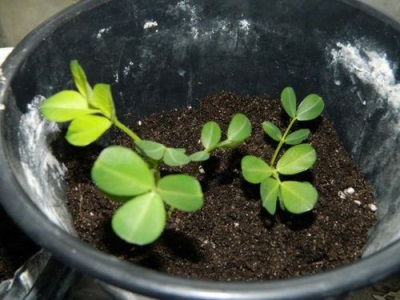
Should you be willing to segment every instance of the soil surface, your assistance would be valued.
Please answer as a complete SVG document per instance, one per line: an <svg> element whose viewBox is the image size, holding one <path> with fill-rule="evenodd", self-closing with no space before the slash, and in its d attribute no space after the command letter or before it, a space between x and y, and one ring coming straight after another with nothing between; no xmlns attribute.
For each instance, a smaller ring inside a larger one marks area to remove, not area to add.
<svg viewBox="0 0 400 300"><path fill-rule="evenodd" d="M311 170L294 179L311 181L319 192L319 200L314 210L303 215L294 215L279 210L276 216L269 215L262 207L259 194L259 186L246 183L240 173L240 160L246 153L259 156L269 161L277 143L267 137L261 128L261 123L266 120L272 121L284 130L289 120L281 110L279 101L263 96L258 97L240 96L229 93L220 93L204 99L198 108L188 108L154 115L142 120L133 128L142 138L155 140L171 147L186 147L189 154L201 149L199 141L201 127L206 121L215 120L225 131L232 116L240 111L249 117L253 126L253 134L245 144L234 150L216 150L211 159L202 165L203 172L197 172L199 167L193 165L184 171L191 173L195 171L202 185L205 198L204 206L199 212L191 213L174 212L161 238L152 245L140 247L128 244L117 238L111 230L110 221L113 211L120 205L107 199L93 185L90 178L90 168L102 147L96 146L81 148L63 146L66 151L59 154L69 169L67 177L68 189L68 204L72 212L75 226L82 240L105 252L127 261L167 273L185 277L229 281L243 280L247 281L286 278L315 273L347 264L360 258L370 228L376 221L376 216L369 206L375 202L372 189L364 180L351 158L341 145L331 124L324 118L297 125L312 129L312 135L308 140L316 149L319 158ZM115 130L110 134L114 137L112 143L130 146L131 142Z"/></svg>

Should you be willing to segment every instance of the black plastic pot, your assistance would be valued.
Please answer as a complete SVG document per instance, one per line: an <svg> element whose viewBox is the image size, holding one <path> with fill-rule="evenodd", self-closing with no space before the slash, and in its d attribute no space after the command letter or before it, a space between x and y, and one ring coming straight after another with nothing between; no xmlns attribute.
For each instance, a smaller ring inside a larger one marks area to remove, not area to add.
<svg viewBox="0 0 400 300"><path fill-rule="evenodd" d="M115 286L137 293L160 298L179 299L307 299L337 296L382 279L400 270L400 202L399 131L400 87L397 83L399 61L400 24L369 8L360 1L286 0L185 0L181 1L153 0L91 0L82 1L43 24L18 45L0 70L0 168L1 202L17 224L36 242L68 266ZM117 260L98 251L76 238L68 214L63 205L63 169L51 155L47 141L57 133L56 127L40 120L37 109L40 99L72 85L68 65L71 59L78 59L84 67L91 81L112 83L119 112L131 110L142 116L155 111L196 104L198 99L210 93L225 90L248 94L270 94L274 96L285 86L291 85L301 96L315 91L326 100L326 114L334 124L343 142L374 187L379 204L378 211L380 222L372 232L362 260L328 272L293 279L253 283L209 282L172 277Z"/></svg>

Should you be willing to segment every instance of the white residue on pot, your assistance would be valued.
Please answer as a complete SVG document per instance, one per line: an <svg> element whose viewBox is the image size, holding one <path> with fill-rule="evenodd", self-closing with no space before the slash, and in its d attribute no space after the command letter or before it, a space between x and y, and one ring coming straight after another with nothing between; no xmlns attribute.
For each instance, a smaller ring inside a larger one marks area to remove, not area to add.
<svg viewBox="0 0 400 300"><path fill-rule="evenodd" d="M172 18L181 18L186 21L190 28L190 33L193 39L209 39L214 35L219 34L230 40L235 44L236 39L239 32L244 32L245 36L249 34L251 25L250 21L244 18L237 20L231 20L219 18L214 19L210 24L206 22L201 23L203 19L201 15L202 12L200 8L193 4L188 0L183 0L174 5L169 6L169 8L166 13Z"/></svg>
<svg viewBox="0 0 400 300"><path fill-rule="evenodd" d="M58 134L60 130L56 123L50 122L43 120L39 111L39 105L44 100L43 96L37 95L27 107L27 112L21 116L18 133L19 151L22 166L26 180L29 186L30 196L38 207L44 212L51 221L68 231L73 232L73 227L68 213L61 196L63 188L62 184L64 175L66 168L63 164L59 163L53 155L49 145L50 139Z"/></svg>
<svg viewBox="0 0 400 300"><path fill-rule="evenodd" d="M104 35L108 33L111 29L112 28L111 26L109 27L103 28L98 31L96 36L98 40L99 39L103 38Z"/></svg>
<svg viewBox="0 0 400 300"><path fill-rule="evenodd" d="M0 110L5 110L5 105L4 104L0 104Z"/></svg>
<svg viewBox="0 0 400 300"><path fill-rule="evenodd" d="M131 70L134 66L134 62L132 61L130 61L123 69L123 74L126 76L130 74Z"/></svg>
<svg viewBox="0 0 400 300"><path fill-rule="evenodd" d="M178 74L179 76L184 77L184 76L186 72L186 71L182 69L178 69Z"/></svg>
<svg viewBox="0 0 400 300"><path fill-rule="evenodd" d="M152 27L157 27L158 25L157 21L148 21L144 24L143 28L145 29L154 28Z"/></svg>
<svg viewBox="0 0 400 300"><path fill-rule="evenodd" d="M180 16L184 15L186 20L187 20L191 28L191 33L194 39L197 39L199 34L199 30L197 26L198 24L199 19L198 14L198 9L195 5L191 5L189 0L184 0L183 1L179 1L176 5L170 5L167 11L166 10L167 15L168 15L173 18L177 18Z"/></svg>
<svg viewBox="0 0 400 300"><path fill-rule="evenodd" d="M113 77L115 81L115 83L118 83L119 81L119 76L118 71L114 73L113 76Z"/></svg>
<svg viewBox="0 0 400 300"><path fill-rule="evenodd" d="M4 75L3 76L3 72L1 66L0 67L0 84L1 84L5 83L6 79Z"/></svg>
<svg viewBox="0 0 400 300"><path fill-rule="evenodd" d="M178 11L186 12L190 17L190 23L194 24L197 23L199 19L198 14L198 10L196 6L194 5L190 5L190 1L188 0L184 0L177 3L175 9Z"/></svg>
<svg viewBox="0 0 400 300"><path fill-rule="evenodd" d="M381 53L377 51L369 49L364 45L359 44L355 45L349 43L345 44L339 42L336 44L337 48L331 50L332 62L335 66L340 65L348 71L351 75L356 77L364 83L371 85L374 89L382 98L387 100L394 108L400 108L400 85L396 81L395 75L397 67L390 62L385 53ZM358 96L364 105L366 105L365 101L362 97L361 93L358 93L355 86L355 91ZM340 85L341 81L337 78L335 78L335 84ZM353 84L356 83L355 78L351 77Z"/></svg>
<svg viewBox="0 0 400 300"><path fill-rule="evenodd" d="M243 19L239 21L239 29L243 30L247 34L249 33L250 27L250 22L247 20L245 19Z"/></svg>

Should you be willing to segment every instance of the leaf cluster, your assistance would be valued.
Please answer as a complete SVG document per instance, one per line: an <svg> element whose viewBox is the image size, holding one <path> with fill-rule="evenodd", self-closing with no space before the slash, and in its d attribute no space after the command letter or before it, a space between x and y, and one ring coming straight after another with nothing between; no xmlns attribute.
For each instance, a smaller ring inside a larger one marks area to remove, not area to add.
<svg viewBox="0 0 400 300"><path fill-rule="evenodd" d="M177 149L167 147L160 143L143 139L136 144L143 152L146 156L153 160L162 160L165 164L173 167L187 164L190 162L200 162L208 160L210 157L211 152L219 148L233 148L243 143L245 139L251 135L251 124L248 118L239 112L232 117L228 127L226 139L222 140L222 132L220 126L215 121L210 121L204 124L202 128L200 140L204 149L196 152L190 155L186 154L186 149L182 148Z"/></svg>
<svg viewBox="0 0 400 300"><path fill-rule="evenodd" d="M115 212L112 219L112 228L119 237L130 243L142 245L151 243L163 233L168 216L176 209L186 212L192 212L201 208L204 200L201 185L195 177L178 173L161 177L160 165L164 164L171 167L178 167L194 162L198 163L209 159L212 152L220 148L230 149L242 144L251 134L252 128L249 119L241 113L235 114L230 121L224 140L220 125L213 121L206 122L201 129L200 139L203 149L188 155L186 148L173 148L152 140L141 139L138 135L123 124L117 118L110 85L101 83L90 86L84 71L77 61L71 61L70 67L76 90L64 90L46 99L41 105L40 109L42 114L47 120L57 122L69 122L66 138L69 143L76 146L85 146L96 141L100 137L112 126L119 128L133 140L133 149L120 146L110 146L103 150L95 162L91 172L92 180L100 190L112 200L123 203ZM323 112L324 102L318 95L310 94L297 106L296 96L292 88L288 87L281 92L281 103L291 122L283 134L278 127L270 121L263 122L262 127L265 133L278 144L269 164L258 157L248 155L243 158L241 164L243 177L250 183L260 184L260 193L263 205L269 213L275 214L278 202L282 209L294 213L303 213L313 208L318 198L318 193L310 183L291 180L281 180L282 176L294 175L309 169L314 165L317 156L315 150L311 145L303 142L310 136L310 129L300 129L290 132L297 121L308 121L316 118ZM279 154L284 145L290 146L278 160Z"/></svg>
<svg viewBox="0 0 400 300"><path fill-rule="evenodd" d="M307 170L313 166L317 158L316 152L312 145L303 142L310 136L310 129L301 129L291 132L291 130L296 121L307 121L312 120L320 116L324 108L324 103L321 97L315 94L309 94L297 107L297 101L295 93L292 88L288 87L281 92L281 103L284 110L290 118L290 123L283 134L276 125L269 121L262 122L262 127L264 131L269 137L278 142L276 149L270 162L268 163L258 157L249 155L244 157L241 162L242 174L246 181L255 184L260 184L260 194L264 208L272 215L276 213L277 205L279 201L280 208L296 214L304 213L312 209L316 204L318 197L317 190L308 182L303 182L291 180L282 180L281 175L294 175ZM279 153L284 145L292 146L277 160Z"/></svg>
<svg viewBox="0 0 400 300"><path fill-rule="evenodd" d="M57 122L69 122L66 138L69 143L76 146L86 146L95 141L114 125L132 138L134 145L133 149L120 146L110 146L102 151L94 164L91 172L92 180L101 191L113 200L122 202L121 206L115 212L112 219L112 228L119 237L130 243L142 245L151 243L161 235L164 229L168 215L175 209L187 212L192 212L201 208L203 204L203 195L200 184L197 179L185 174L173 174L162 177L160 171L160 163L173 167L181 166L193 162L200 162L208 159L212 151L218 148L232 148L242 143L251 133L251 122L242 114L235 114L229 124L226 139L222 140L222 133L219 125L212 121L205 123L201 131L201 140L204 150L188 155L185 148L171 148L155 141L141 139L138 135L119 121L116 115L110 85L99 83L93 87L89 84L85 72L76 60L70 62L71 73L77 90L66 90L59 92L48 98L42 103L40 109L42 114L47 120Z"/></svg>

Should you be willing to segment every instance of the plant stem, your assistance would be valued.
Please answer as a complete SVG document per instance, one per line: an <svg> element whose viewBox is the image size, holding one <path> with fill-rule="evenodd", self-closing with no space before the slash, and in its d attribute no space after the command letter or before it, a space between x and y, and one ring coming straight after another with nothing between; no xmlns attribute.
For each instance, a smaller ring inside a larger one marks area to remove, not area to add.
<svg viewBox="0 0 400 300"><path fill-rule="evenodd" d="M171 217L174 210L174 207L170 206L167 212L167 215L168 219Z"/></svg>
<svg viewBox="0 0 400 300"><path fill-rule="evenodd" d="M141 141L140 137L137 135L131 130L126 126L123 124L117 119L113 120L114 125L120 129L133 139L134 143L137 143Z"/></svg>
<svg viewBox="0 0 400 300"><path fill-rule="evenodd" d="M270 166L273 167L279 153L284 143L286 138L295 122L296 122L297 118L295 117L294 117L289 124L280 141L276 149L270 162Z"/></svg>
<svg viewBox="0 0 400 300"><path fill-rule="evenodd" d="M161 177L159 163L161 162L153 160L151 162L151 169L153 170L153 174L155 181L156 184L160 181Z"/></svg>

